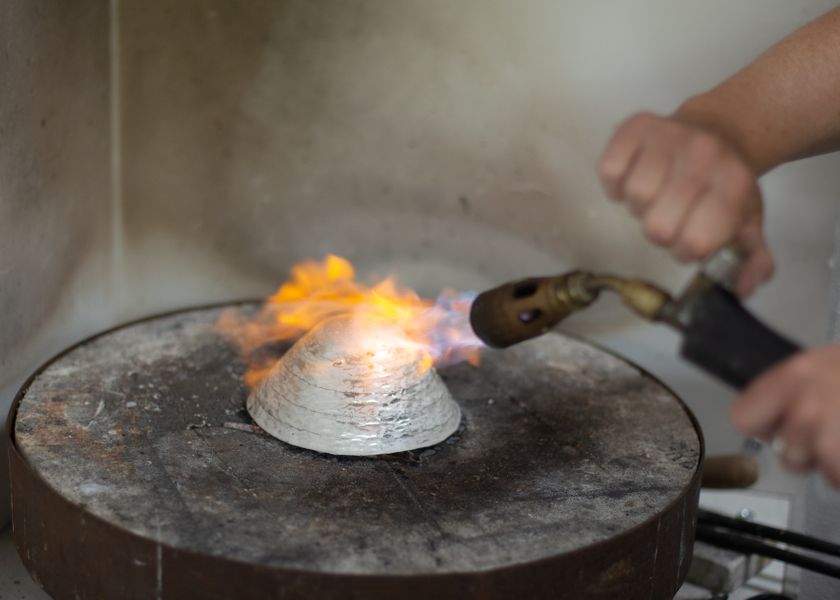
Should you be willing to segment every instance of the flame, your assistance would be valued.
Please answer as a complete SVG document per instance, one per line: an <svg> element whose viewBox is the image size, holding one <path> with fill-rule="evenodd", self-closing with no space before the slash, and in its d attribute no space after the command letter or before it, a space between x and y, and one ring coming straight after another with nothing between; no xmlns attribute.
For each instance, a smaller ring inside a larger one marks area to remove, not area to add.
<svg viewBox="0 0 840 600"><path fill-rule="evenodd" d="M369 286L356 281L355 269L349 261L339 256L329 255L322 261L303 261L292 268L290 277L261 307L254 317L246 317L236 310L224 311L216 326L237 343L248 366L244 382L252 388L268 373L277 357L261 358L259 350L274 342L293 341L328 318L350 315L371 327L386 325L398 333L389 342L390 348L406 348L417 352L419 370L466 361L476 364L482 343L473 333L469 324L469 311L474 295L446 290L434 301L422 298L412 290L400 287L392 276ZM368 341L360 336L359 347L367 349Z"/></svg>

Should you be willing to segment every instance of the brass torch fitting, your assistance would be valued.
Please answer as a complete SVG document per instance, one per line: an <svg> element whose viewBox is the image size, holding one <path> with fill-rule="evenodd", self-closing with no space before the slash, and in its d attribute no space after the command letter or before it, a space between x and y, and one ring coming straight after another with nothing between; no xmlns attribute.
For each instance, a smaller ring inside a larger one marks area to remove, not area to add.
<svg viewBox="0 0 840 600"><path fill-rule="evenodd" d="M663 310L672 300L669 294L657 286L646 281L635 279L627 279L611 275L590 275L584 284L594 290L608 289L618 294L625 305L638 315L647 320L658 320Z"/></svg>
<svg viewBox="0 0 840 600"><path fill-rule="evenodd" d="M610 275L600 275L579 271L575 271L554 277L531 278L506 284L480 294L471 307L470 319L474 332L488 345L494 347L506 347L543 334L572 313L587 307L596 300L601 290L606 289L617 293L626 305L643 318L654 320L658 318L664 307L672 301L670 295L652 284L639 280L632 280Z"/></svg>

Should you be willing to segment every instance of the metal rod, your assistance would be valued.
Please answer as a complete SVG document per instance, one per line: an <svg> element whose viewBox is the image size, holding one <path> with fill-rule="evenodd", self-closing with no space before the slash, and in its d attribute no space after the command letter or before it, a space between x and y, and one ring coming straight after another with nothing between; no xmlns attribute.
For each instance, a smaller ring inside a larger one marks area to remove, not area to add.
<svg viewBox="0 0 840 600"><path fill-rule="evenodd" d="M725 528L796 546L804 549L811 550L840 558L840 545L817 538L788 530L777 528L732 517L711 511L698 509L698 522L702 524Z"/></svg>
<svg viewBox="0 0 840 600"><path fill-rule="evenodd" d="M696 531L696 540L708 543L718 547L748 554L755 554L782 561L782 562L835 578L840 579L840 566L821 560L795 552L789 551L748 536L735 533L731 533L706 524L698 524Z"/></svg>

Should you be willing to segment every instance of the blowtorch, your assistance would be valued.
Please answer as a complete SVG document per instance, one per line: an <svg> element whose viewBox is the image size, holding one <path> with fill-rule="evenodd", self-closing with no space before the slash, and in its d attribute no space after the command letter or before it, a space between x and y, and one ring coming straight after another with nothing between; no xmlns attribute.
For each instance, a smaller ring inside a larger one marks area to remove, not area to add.
<svg viewBox="0 0 840 600"><path fill-rule="evenodd" d="M675 298L657 286L645 281L612 275L577 271L555 276L529 278L505 284L479 294L471 307L470 319L473 330L488 346L502 348L542 335L571 314L591 305L604 289L616 293L627 307L646 320L665 323L682 333L681 354L685 359L736 388L743 388L764 371L800 350L799 346L774 331L751 314L728 288L742 264L742 255L736 247L727 247L706 262L682 293Z"/></svg>

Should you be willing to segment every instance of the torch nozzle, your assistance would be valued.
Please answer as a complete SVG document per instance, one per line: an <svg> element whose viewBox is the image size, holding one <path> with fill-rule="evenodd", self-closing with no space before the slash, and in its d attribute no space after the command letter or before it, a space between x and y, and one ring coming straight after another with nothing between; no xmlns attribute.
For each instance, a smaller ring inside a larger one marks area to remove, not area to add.
<svg viewBox="0 0 840 600"><path fill-rule="evenodd" d="M578 270L558 276L526 279L505 284L482 293L475 300L471 308L470 321L477 336L491 347L506 347L543 334L571 314L592 304L602 290L606 289L617 293L626 305L643 318L654 320L658 318L663 308L671 302L670 294L647 282L610 275L598 275Z"/></svg>

